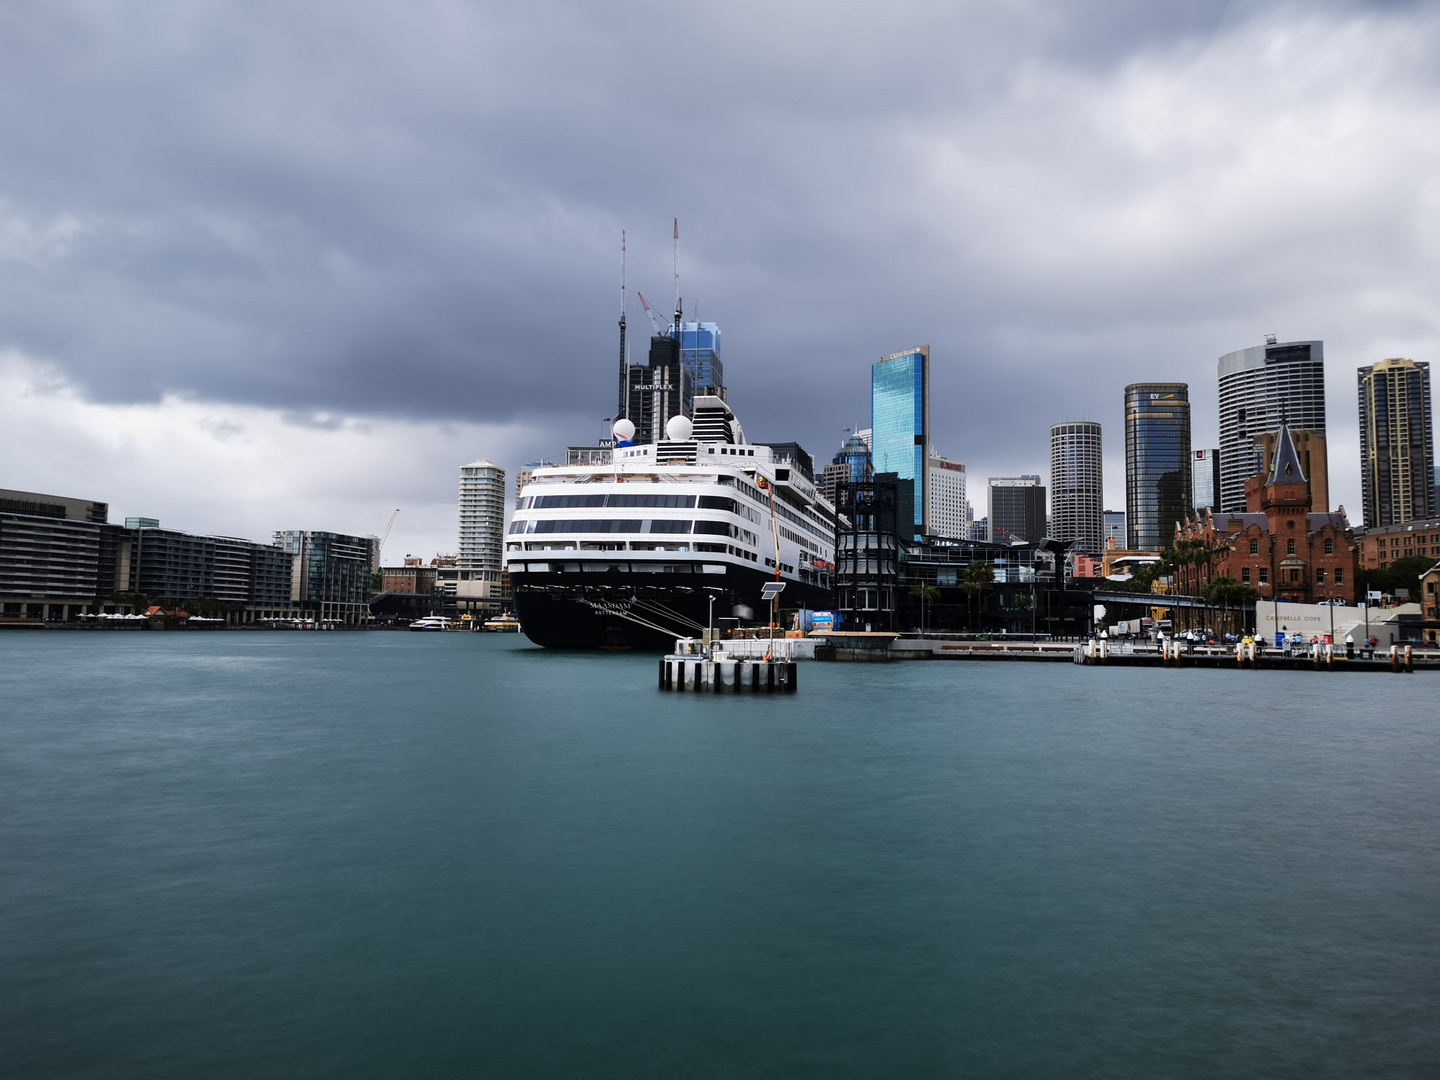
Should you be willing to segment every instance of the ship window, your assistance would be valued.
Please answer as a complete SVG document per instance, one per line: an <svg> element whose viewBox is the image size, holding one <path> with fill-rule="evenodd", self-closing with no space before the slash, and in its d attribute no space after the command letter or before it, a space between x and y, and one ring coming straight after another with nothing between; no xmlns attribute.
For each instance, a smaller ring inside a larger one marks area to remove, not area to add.
<svg viewBox="0 0 1440 1080"><path fill-rule="evenodd" d="M540 509L591 507L600 507L605 505L605 494L564 494L562 495L549 495L533 497L534 507Z"/></svg>
<svg viewBox="0 0 1440 1080"><path fill-rule="evenodd" d="M617 494L609 495L607 506L612 507L678 508L693 508L695 504L695 495L640 494Z"/></svg>
<svg viewBox="0 0 1440 1080"><path fill-rule="evenodd" d="M694 526L694 533L733 536L732 527L726 523L714 521L695 521Z"/></svg>
<svg viewBox="0 0 1440 1080"><path fill-rule="evenodd" d="M691 522L687 520L673 520L657 519L649 522L649 533L687 533L691 531Z"/></svg>
<svg viewBox="0 0 1440 1080"><path fill-rule="evenodd" d="M733 513L738 513L736 500L726 497L701 495L698 500L698 508L727 511Z"/></svg>

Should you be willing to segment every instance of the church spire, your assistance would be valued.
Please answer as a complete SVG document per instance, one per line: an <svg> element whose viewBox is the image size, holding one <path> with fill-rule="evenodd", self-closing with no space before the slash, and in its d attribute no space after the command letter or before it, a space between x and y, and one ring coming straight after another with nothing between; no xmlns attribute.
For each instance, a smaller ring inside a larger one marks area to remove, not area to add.
<svg viewBox="0 0 1440 1080"><path fill-rule="evenodd" d="M1282 483L1303 483L1307 482L1286 421L1283 417L1276 438L1276 442L1271 464L1271 468L1266 480L1267 485Z"/></svg>

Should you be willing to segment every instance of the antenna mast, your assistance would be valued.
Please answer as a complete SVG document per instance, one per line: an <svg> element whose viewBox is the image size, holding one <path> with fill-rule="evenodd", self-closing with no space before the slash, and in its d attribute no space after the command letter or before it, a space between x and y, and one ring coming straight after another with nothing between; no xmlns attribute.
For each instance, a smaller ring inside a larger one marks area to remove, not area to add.
<svg viewBox="0 0 1440 1080"><path fill-rule="evenodd" d="M674 253L673 257L674 267L674 295L675 299L674 320L674 330L677 340L680 339L682 315L678 267L678 245L679 237L677 216L674 220Z"/></svg>
<svg viewBox="0 0 1440 1080"><path fill-rule="evenodd" d="M618 406L616 414L616 421L626 417L627 407L626 394L627 370L627 329L626 306L626 232L622 228L622 257L620 291L620 313L619 324L620 336Z"/></svg>

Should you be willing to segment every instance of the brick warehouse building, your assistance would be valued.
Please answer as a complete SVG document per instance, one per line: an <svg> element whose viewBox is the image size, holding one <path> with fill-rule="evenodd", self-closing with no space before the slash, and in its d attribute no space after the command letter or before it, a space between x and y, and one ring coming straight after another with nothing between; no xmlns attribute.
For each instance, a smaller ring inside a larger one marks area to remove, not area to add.
<svg viewBox="0 0 1440 1080"><path fill-rule="evenodd" d="M1213 578L1223 576L1256 588L1263 598L1306 603L1329 599L1353 602L1358 559L1358 544L1343 512L1313 512L1308 485L1287 426L1282 422L1270 470L1246 480L1246 513L1207 512L1176 526L1175 540L1202 540L1215 554L1208 567L1188 568L1187 591L1198 592Z"/></svg>
<svg viewBox="0 0 1440 1080"><path fill-rule="evenodd" d="M1360 549L1360 566L1367 568L1385 568L1396 559L1414 556L1440 559L1440 518L1366 529L1359 539Z"/></svg>

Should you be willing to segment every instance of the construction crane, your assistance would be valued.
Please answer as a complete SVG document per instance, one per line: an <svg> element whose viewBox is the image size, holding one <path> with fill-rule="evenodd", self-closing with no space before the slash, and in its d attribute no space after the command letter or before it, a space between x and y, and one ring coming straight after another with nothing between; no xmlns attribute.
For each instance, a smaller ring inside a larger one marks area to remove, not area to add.
<svg viewBox="0 0 1440 1080"><path fill-rule="evenodd" d="M378 541L372 563L372 571L379 569L384 545L400 511L397 507L393 512Z"/></svg>
<svg viewBox="0 0 1440 1080"><path fill-rule="evenodd" d="M637 289L637 294L644 310L652 323L656 336L669 336L669 330L662 330L660 325L653 310L641 293Z"/></svg>

